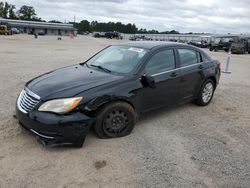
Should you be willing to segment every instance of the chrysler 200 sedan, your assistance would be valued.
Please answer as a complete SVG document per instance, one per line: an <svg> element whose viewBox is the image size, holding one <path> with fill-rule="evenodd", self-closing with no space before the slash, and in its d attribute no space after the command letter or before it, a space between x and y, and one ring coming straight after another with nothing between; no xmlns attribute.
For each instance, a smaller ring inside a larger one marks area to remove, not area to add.
<svg viewBox="0 0 250 188"><path fill-rule="evenodd" d="M31 132L46 145L61 145L70 144L77 147L81 147L90 128L93 127L99 138L112 138L125 136L131 133L137 120L137 117L149 111L166 106L170 106L193 101L200 106L204 106L209 104L212 98L220 77L220 63L216 60L214 60L201 50L195 47L183 44L167 42L150 42L133 42L109 46L98 53L85 62L75 65L55 70L42 75L35 78L26 83L17 100L16 105L16 114L21 126Z"/></svg>

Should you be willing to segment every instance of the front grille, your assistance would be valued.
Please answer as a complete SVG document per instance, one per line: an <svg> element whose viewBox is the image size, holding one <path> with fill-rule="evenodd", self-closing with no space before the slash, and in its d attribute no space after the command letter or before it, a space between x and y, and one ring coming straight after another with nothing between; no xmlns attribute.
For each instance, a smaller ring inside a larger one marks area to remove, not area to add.
<svg viewBox="0 0 250 188"><path fill-rule="evenodd" d="M20 110L25 113L27 113L31 111L39 102L40 101L40 97L28 89L26 87L20 94L18 98L17 103L19 110Z"/></svg>

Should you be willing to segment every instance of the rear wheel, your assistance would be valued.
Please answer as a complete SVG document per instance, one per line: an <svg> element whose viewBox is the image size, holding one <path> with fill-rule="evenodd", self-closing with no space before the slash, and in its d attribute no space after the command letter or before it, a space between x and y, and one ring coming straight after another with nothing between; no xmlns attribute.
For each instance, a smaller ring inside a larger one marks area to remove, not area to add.
<svg viewBox="0 0 250 188"><path fill-rule="evenodd" d="M195 101L196 104L200 106L204 106L208 105L211 101L212 100L215 88L215 83L210 79L209 79L205 81Z"/></svg>
<svg viewBox="0 0 250 188"><path fill-rule="evenodd" d="M127 135L131 133L134 127L136 120L136 116L133 108L128 104L124 102L117 102L109 104L100 110L97 116L97 120L94 126L94 129L99 138L109 138L122 137Z"/></svg>

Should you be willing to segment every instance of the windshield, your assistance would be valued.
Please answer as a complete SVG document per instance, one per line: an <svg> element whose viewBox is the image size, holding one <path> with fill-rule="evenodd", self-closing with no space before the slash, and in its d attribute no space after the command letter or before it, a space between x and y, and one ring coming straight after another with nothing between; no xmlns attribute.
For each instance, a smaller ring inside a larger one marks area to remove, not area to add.
<svg viewBox="0 0 250 188"><path fill-rule="evenodd" d="M125 46L110 46L99 53L89 60L87 63L88 66L101 69L108 72L123 73L128 73L132 71L137 65L142 58L143 58L147 51L147 50L141 48Z"/></svg>
<svg viewBox="0 0 250 188"><path fill-rule="evenodd" d="M221 39L222 38L215 38L214 44L215 43L219 43Z"/></svg>

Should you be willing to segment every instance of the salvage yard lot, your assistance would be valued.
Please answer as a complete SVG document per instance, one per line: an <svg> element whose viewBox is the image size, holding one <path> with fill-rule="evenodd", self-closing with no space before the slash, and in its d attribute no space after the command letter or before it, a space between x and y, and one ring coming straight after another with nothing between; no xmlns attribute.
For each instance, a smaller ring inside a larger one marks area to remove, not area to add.
<svg viewBox="0 0 250 188"><path fill-rule="evenodd" d="M198 107L192 104L188 104L172 109L162 109L148 114L140 119L131 135L122 138L102 140L97 138L95 134L91 131L81 149L60 147L56 148L44 147L25 131L20 128L17 121L13 116L15 112L15 100L27 81L36 76L54 69L82 62L99 50L110 44L119 43L124 41L91 38L93 37L80 36L74 39L63 37L61 42L54 36L46 36L40 37L36 40L33 36L17 35L13 36L0 36L0 93L1 97L0 104L0 187L6 188L17 187L117 187L241 187L250 187L250 54L240 55L232 55L232 62L230 66L231 75L223 74L213 100L208 107ZM221 61L226 62L226 52L207 52Z"/></svg>

